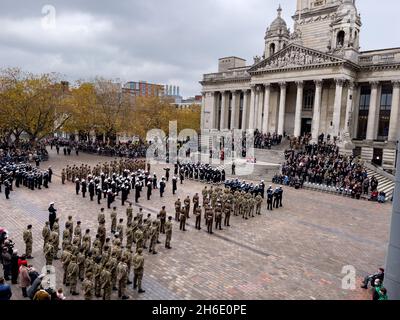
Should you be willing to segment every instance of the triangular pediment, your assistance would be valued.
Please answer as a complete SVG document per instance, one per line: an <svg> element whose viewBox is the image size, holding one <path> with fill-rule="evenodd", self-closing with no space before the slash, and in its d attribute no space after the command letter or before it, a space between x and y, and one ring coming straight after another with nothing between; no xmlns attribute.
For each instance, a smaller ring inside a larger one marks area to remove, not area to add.
<svg viewBox="0 0 400 320"><path fill-rule="evenodd" d="M256 64L249 69L249 73L258 72L266 72L280 70L301 68L308 67L320 67L325 65L328 66L334 64L346 63L346 60L315 50L311 49L295 44L291 44L270 57Z"/></svg>

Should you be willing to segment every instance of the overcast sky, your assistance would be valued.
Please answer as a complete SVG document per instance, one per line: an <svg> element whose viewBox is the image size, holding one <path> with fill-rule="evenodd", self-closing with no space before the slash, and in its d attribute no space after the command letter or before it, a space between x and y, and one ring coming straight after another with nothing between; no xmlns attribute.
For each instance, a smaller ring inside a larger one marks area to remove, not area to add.
<svg viewBox="0 0 400 320"><path fill-rule="evenodd" d="M294 13L296 0L120 0L116 1L96 0L50 0L42 1L0 0L0 67L18 67L35 73L50 72L60 72L67 80L90 79L96 76L119 79L123 82L131 80L144 80L155 83L180 85L183 97L198 94L201 89L199 82L203 74L217 71L218 58L233 55L245 58L250 64L254 55L262 55L266 28L276 16L276 8L281 3L283 10L283 15L289 26L293 28L291 17ZM361 36L362 50L395 47L400 47L400 38L397 33L400 29L400 0L357 0L357 5L362 17L363 26ZM42 12L44 5L52 5L56 10L55 21L51 10L48 15Z"/></svg>

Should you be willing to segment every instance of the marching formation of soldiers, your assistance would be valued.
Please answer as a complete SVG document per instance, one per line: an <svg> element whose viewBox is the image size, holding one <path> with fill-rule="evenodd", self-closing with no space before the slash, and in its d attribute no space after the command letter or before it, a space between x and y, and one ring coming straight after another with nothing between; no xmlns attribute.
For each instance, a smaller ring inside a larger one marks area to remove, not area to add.
<svg viewBox="0 0 400 320"><path fill-rule="evenodd" d="M96 165L93 169L89 166L83 164L79 167L75 166L63 169L61 175L63 185L65 180L75 182L75 187L76 195L82 194L85 199L87 193L92 202L96 196L99 205L102 199L107 199L107 207L110 209L116 198L121 194L121 205L124 206L132 189L135 193L135 202L138 202L143 188L148 187L151 183L151 190L156 189L157 183L157 177L155 173L152 177L149 172L150 165L146 166L146 162L142 160L121 159L107 163ZM166 189L162 187L163 184L161 180L160 185L160 195ZM148 193L148 199L152 195Z"/></svg>
<svg viewBox="0 0 400 320"><path fill-rule="evenodd" d="M61 236L58 217L51 230L47 221L42 231L44 243L43 249L47 267L51 266L54 260L59 259L60 235L62 239L61 249L62 247L61 262L64 270L63 279L63 284L69 287L71 295L79 295L78 284L81 280L81 288L86 300L91 300L94 296L106 300L110 300L112 291L118 291L118 297L124 300L130 298L126 294L126 286L133 283L133 288L140 293L146 292L142 288L142 281L144 270L144 259L143 250L148 249L150 254L157 254L157 245L161 243L159 239L161 234L165 234L165 248L171 249L172 227L172 217L168 217L164 206L154 220L150 213L145 218L142 209L134 216L131 203L126 210L126 220L123 218L117 219L117 211L115 206L110 214L111 223L110 228L111 233L107 233L105 211L103 207L98 214L98 230L93 240L90 228L83 231L80 220L75 223L70 215L65 224L65 228ZM24 239L31 241L27 245L27 254L31 254L29 250L32 246L32 237L24 234ZM133 282L129 278L133 268ZM112 233L112 238L106 235Z"/></svg>
<svg viewBox="0 0 400 320"><path fill-rule="evenodd" d="M223 222L224 227L230 227L230 219L231 215L240 216L244 219L249 219L261 214L261 209L263 202L262 194L260 189L256 192L249 189L236 189L229 186L223 188L219 186L208 188L206 185L202 191L202 204L200 204L200 196L196 193L191 200L189 195L184 199L182 204L181 199L177 199L175 203L175 220L180 222L180 230L185 231L186 222L190 217L190 213L191 203L193 203L193 214L195 218L195 228L201 231L201 221L203 216L208 233L213 234L213 227L215 222L215 229L219 230L223 230L222 223Z"/></svg>
<svg viewBox="0 0 400 320"><path fill-rule="evenodd" d="M7 162L5 163L0 163L0 194L2 191L2 185L4 185L4 188L6 199L9 199L10 193L15 190L13 188L14 182L17 189L23 186L32 190L46 188L48 188L52 180L53 171L50 166L48 170L40 170L27 163L21 163L19 164Z"/></svg>
<svg viewBox="0 0 400 320"><path fill-rule="evenodd" d="M184 179L197 180L203 182L218 184L224 182L226 177L226 174L224 169L213 168L210 164L192 163L188 163L182 164L178 162L174 168L174 174L178 176L182 184Z"/></svg>

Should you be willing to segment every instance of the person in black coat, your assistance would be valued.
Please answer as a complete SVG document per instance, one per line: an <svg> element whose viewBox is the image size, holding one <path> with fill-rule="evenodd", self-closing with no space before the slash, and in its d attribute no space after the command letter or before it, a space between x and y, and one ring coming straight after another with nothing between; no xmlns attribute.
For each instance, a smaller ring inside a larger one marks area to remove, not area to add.
<svg viewBox="0 0 400 320"><path fill-rule="evenodd" d="M152 183L149 181L147 184L147 200L150 200L151 199L152 191L153 187L152 189Z"/></svg>
<svg viewBox="0 0 400 320"><path fill-rule="evenodd" d="M12 284L17 284L19 268L18 266L18 262L19 258L17 250L14 250L11 259L11 274Z"/></svg>
<svg viewBox="0 0 400 320"><path fill-rule="evenodd" d="M10 189L10 184L7 179L4 183L5 188L3 189L5 189L5 193L6 199L10 199L9 198L11 187Z"/></svg>
<svg viewBox="0 0 400 320"><path fill-rule="evenodd" d="M139 201L141 189L141 186L139 182L137 182L135 186L135 203L138 203Z"/></svg>
<svg viewBox="0 0 400 320"><path fill-rule="evenodd" d="M97 194L97 201L100 206L101 202L102 196L102 191L100 186L98 187L97 188L97 192L96 190Z"/></svg>
<svg viewBox="0 0 400 320"><path fill-rule="evenodd" d="M163 195L165 191L166 184L165 182L165 178L161 178L163 179L160 181L160 197L163 197Z"/></svg>
<svg viewBox="0 0 400 320"><path fill-rule="evenodd" d="M168 168L164 168L165 172L166 181L168 182L169 181L170 173L170 169Z"/></svg>
<svg viewBox="0 0 400 320"><path fill-rule="evenodd" d="M88 187L90 198L90 199L92 202L95 194L95 185L93 181L90 181Z"/></svg>
<svg viewBox="0 0 400 320"><path fill-rule="evenodd" d="M81 184L81 189L83 198L87 197L86 196L87 188L87 184L85 180L83 178Z"/></svg>
<svg viewBox="0 0 400 320"><path fill-rule="evenodd" d="M172 190L174 196L177 190L177 177L175 176L173 176L172 181Z"/></svg>
<svg viewBox="0 0 400 320"><path fill-rule="evenodd" d="M57 217L56 213L57 211L54 207L54 202L51 202L48 209L49 213L49 221L50 229L53 230L53 226Z"/></svg>
<svg viewBox="0 0 400 320"><path fill-rule="evenodd" d="M76 195L79 195L80 187L80 183L79 179L77 179L75 180L76 188Z"/></svg>
<svg viewBox="0 0 400 320"><path fill-rule="evenodd" d="M48 172L48 179L49 183L52 183L52 178L53 172L51 167L49 167Z"/></svg>

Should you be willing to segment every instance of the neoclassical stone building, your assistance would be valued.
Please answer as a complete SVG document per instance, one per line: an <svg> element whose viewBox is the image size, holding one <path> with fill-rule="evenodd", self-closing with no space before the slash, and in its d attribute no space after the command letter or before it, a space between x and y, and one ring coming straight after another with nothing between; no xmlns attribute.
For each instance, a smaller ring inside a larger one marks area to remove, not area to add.
<svg viewBox="0 0 400 320"><path fill-rule="evenodd" d="M341 150L361 155L366 161L373 161L387 169L393 169L396 156L396 145L400 131L399 118L400 90L400 48L360 51L359 41L362 24L354 0L297 0L297 9L294 17L294 29L292 33L281 15L282 8L278 8L278 16L267 29L265 37L265 48L262 57L255 56L253 65L246 65L246 60L236 57L219 58L219 69L217 73L205 74L201 82L203 90L202 125L203 130L258 129L264 132L276 132L280 134L299 136L311 132L314 140L322 133L337 137L345 147Z"/></svg>

